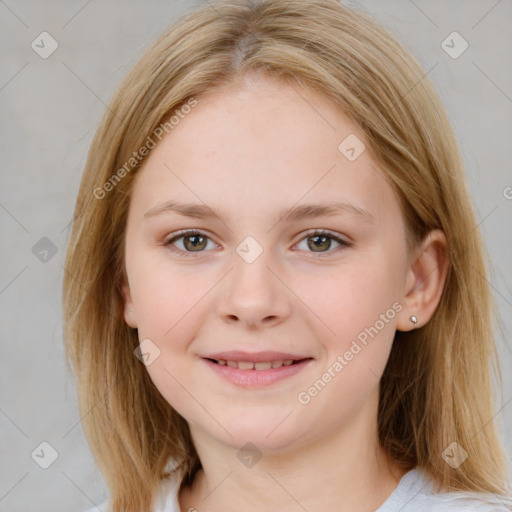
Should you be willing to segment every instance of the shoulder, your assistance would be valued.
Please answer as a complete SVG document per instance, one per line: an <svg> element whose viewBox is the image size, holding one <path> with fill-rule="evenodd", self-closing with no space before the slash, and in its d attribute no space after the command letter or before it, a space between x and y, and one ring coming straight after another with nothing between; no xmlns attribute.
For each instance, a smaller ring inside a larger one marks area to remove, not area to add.
<svg viewBox="0 0 512 512"><path fill-rule="evenodd" d="M430 497L431 502L431 506L428 510L435 512L460 512L464 511L473 512L512 512L512 503L507 497L501 497L490 494L462 493L454 492L452 493L438 494Z"/></svg>
<svg viewBox="0 0 512 512"><path fill-rule="evenodd" d="M505 496L485 493L467 492L446 492L436 493L431 479L422 468L417 467L403 476L397 487L382 506L375 512L394 512L398 510L404 512L512 512L512 499Z"/></svg>

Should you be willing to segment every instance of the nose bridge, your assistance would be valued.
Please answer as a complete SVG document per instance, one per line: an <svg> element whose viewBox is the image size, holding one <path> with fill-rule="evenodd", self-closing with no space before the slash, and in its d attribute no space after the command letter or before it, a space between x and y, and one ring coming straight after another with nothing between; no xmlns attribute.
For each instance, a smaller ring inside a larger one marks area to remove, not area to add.
<svg viewBox="0 0 512 512"><path fill-rule="evenodd" d="M236 247L235 254L233 259L234 269L231 281L232 292L242 293L246 300L250 300L250 297L254 296L255 300L261 300L265 294L268 300L274 292L276 277L270 269L276 264L273 261L271 248L266 247L252 236L248 236Z"/></svg>
<svg viewBox="0 0 512 512"><path fill-rule="evenodd" d="M266 319L271 318L275 320L281 319L289 313L289 298L285 287L276 276L276 265L272 255L272 250L266 248L253 237L248 235L236 248L233 257L233 269L226 285L227 289L219 305L218 314L226 319L236 319L249 324L256 324Z"/></svg>

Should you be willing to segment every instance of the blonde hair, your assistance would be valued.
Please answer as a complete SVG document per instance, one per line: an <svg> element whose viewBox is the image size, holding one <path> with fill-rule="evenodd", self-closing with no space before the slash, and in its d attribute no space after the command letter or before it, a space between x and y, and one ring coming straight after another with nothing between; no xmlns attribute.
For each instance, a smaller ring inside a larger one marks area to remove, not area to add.
<svg viewBox="0 0 512 512"><path fill-rule="evenodd" d="M149 512L162 478L169 476L167 462L174 459L185 476L181 485L189 484L200 465L186 421L162 397L134 353L139 344L138 334L124 322L120 285L124 270L124 236L131 189L142 159L127 170L125 164L162 122L193 98L200 103L200 94L254 72L320 93L349 116L363 131L373 158L387 174L399 198L407 228L409 245L412 249L431 229L441 229L448 239L450 264L441 300L433 318L424 326L410 332L398 332L381 382L378 416L379 440L391 459L408 469L422 465L435 480L437 489L479 491L505 495L508 491L506 458L493 421L494 410L491 365L502 385L492 326L496 308L486 278L488 261L468 195L465 175L452 129L434 88L409 52L367 15L354 11L333 0L272 0L264 2L239 2L231 1L211 3L186 15L160 37L127 76L110 103L92 142L81 182L67 251L63 289L64 336L67 356L75 372L84 432L109 488L114 512ZM443 460L443 451L455 441L469 454L467 460L455 470ZM93 192L106 184L123 165L126 170L102 198Z"/></svg>

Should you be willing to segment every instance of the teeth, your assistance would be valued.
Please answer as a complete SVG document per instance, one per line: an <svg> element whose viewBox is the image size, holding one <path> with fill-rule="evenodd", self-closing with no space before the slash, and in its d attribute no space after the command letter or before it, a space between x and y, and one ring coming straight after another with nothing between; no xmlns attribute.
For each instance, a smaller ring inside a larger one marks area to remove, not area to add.
<svg viewBox="0 0 512 512"><path fill-rule="evenodd" d="M272 362L261 362L257 363L254 363L254 368L257 370L266 370L271 368L272 366ZM239 367L241 367L240 365Z"/></svg>
<svg viewBox="0 0 512 512"><path fill-rule="evenodd" d="M223 366L227 366L240 369L247 370L267 370L273 368L278 368L282 366L288 366L293 364L293 360L283 360L264 362L258 362L258 363L242 361L234 361L218 360L217 363Z"/></svg>

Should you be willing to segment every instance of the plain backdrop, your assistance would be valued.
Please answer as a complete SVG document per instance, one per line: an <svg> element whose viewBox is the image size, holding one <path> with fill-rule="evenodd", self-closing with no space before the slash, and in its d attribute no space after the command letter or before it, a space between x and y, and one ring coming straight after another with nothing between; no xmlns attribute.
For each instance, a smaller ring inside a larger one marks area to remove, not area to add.
<svg viewBox="0 0 512 512"><path fill-rule="evenodd" d="M1 155L0 219L1 253L0 278L1 351L0 366L0 512L79 512L103 501L109 494L84 436L77 407L75 384L64 363L61 314L61 289L68 228L87 151L101 116L117 85L149 45L178 17L203 2L93 0L0 1L1 67L0 71ZM504 432L507 454L512 456L512 341L512 278L510 270L512 255L512 181L512 75L509 57L512 49L512 2L508 0L414 0L366 0L345 3L367 10L411 50L437 87L452 121L466 165L480 228L484 234L493 262L491 285L500 309L498 345L504 376L503 398L497 405L495 420ZM454 41L450 56L441 44L449 36ZM45 59L39 55L51 49L51 44L58 44L57 50ZM47 38L43 49L40 33L48 32L56 43ZM452 57L467 41L469 47L457 58ZM46 470L40 465L53 460Z"/></svg>

